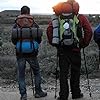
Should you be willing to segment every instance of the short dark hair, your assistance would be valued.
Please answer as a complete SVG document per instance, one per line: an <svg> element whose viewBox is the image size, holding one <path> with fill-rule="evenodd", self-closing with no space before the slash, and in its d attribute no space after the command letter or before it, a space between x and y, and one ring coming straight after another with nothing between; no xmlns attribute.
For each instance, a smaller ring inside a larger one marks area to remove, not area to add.
<svg viewBox="0 0 100 100"><path fill-rule="evenodd" d="M27 6L23 6L21 9L21 14L30 14L30 8Z"/></svg>

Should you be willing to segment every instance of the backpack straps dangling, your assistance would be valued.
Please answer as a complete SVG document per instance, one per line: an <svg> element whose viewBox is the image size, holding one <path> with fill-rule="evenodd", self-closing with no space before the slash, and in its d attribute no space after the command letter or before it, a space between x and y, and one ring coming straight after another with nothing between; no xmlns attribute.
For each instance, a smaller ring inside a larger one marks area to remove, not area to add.
<svg viewBox="0 0 100 100"><path fill-rule="evenodd" d="M76 15L74 15L73 21L73 25L72 30L74 34L74 38L77 39L78 43L79 42L79 38L77 36L77 25L79 22L79 21Z"/></svg>
<svg viewBox="0 0 100 100"><path fill-rule="evenodd" d="M30 47L32 48L34 46L33 43L32 31L31 26L30 29ZM32 45L33 45L33 46L32 47Z"/></svg>
<svg viewBox="0 0 100 100"><path fill-rule="evenodd" d="M20 43L20 51L22 54L22 28L20 28L20 41L19 39Z"/></svg>

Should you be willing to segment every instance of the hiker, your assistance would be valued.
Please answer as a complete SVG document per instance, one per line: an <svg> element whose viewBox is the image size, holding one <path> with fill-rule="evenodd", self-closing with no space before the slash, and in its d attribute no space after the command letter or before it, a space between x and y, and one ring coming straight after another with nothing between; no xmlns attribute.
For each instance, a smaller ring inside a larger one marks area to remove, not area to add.
<svg viewBox="0 0 100 100"><path fill-rule="evenodd" d="M40 67L37 59L39 44L41 43L42 39L41 40L42 35L42 31L39 27L35 22L33 19L33 18L30 14L30 8L27 6L23 6L21 9L21 15L18 16L16 20L15 24L12 30L12 42L15 46L16 50L17 63L18 63L17 71L18 79L19 89L21 97L20 100L27 100L26 84L25 81L25 73L26 63L27 61L30 65L31 69L31 72L32 70L34 74L35 90L35 95L34 93L35 98L38 98L47 96L47 93L42 90L41 85L41 80Z"/></svg>
<svg viewBox="0 0 100 100"><path fill-rule="evenodd" d="M69 1L59 3L53 7L53 10L55 13L56 14L52 15L52 22L51 20L47 28L47 35L48 41L51 45L56 47L57 48L57 52L59 59L60 77L60 87L59 98L58 96L57 100L68 100L69 94L69 86L68 82L69 70L70 72L70 86L72 97L72 99L82 98L83 97L83 93L81 92L80 85L80 78L81 60L81 49L86 47L89 45L92 35L92 30L89 22L85 15L81 14L79 14L79 3L74 0L67 0Z"/></svg>
<svg viewBox="0 0 100 100"><path fill-rule="evenodd" d="M98 46L99 52L99 66L98 66L100 69L100 24L98 24L96 28L94 30L94 37L93 38L95 42Z"/></svg>

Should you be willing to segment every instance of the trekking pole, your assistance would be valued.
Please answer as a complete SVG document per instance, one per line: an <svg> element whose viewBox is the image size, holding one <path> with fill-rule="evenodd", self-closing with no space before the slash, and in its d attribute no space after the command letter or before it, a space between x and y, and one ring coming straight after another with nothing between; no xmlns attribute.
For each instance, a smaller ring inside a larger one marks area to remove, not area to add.
<svg viewBox="0 0 100 100"><path fill-rule="evenodd" d="M84 47L83 49L84 61L85 65L86 73L88 85L88 88L90 97L92 97L90 86L89 82L88 71L86 64L86 58L84 50Z"/></svg>
<svg viewBox="0 0 100 100"><path fill-rule="evenodd" d="M34 84L33 77L32 68L30 66L30 69L31 79L32 85L33 95L34 97Z"/></svg>
<svg viewBox="0 0 100 100"><path fill-rule="evenodd" d="M55 87L55 99L57 96L57 78L58 70L57 69L59 65L59 60L58 51L57 49L57 53L56 66L56 74Z"/></svg>

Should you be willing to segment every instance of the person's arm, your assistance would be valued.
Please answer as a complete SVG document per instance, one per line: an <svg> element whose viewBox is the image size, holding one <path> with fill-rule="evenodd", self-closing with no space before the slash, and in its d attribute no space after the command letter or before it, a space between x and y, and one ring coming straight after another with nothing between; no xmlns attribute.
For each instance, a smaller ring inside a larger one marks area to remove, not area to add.
<svg viewBox="0 0 100 100"><path fill-rule="evenodd" d="M11 40L14 45L16 45L17 41L17 39L14 39L11 34ZM14 24L13 28L17 28L17 24ZM13 33L12 32L12 34L13 34Z"/></svg>
<svg viewBox="0 0 100 100"><path fill-rule="evenodd" d="M39 45L41 43L42 39L42 37L39 37L35 39L38 43Z"/></svg>
<svg viewBox="0 0 100 100"><path fill-rule="evenodd" d="M13 28L17 28L17 24L15 23L13 27Z"/></svg>
<svg viewBox="0 0 100 100"><path fill-rule="evenodd" d="M80 38L80 47L84 47L83 48L89 45L90 41L91 41L92 35L93 34L91 26L88 20L84 15L80 15L79 19L81 24L82 30L83 28L83 34L82 32L83 36L81 40Z"/></svg>
<svg viewBox="0 0 100 100"><path fill-rule="evenodd" d="M33 23L33 27L39 28L39 26L34 20Z"/></svg>
<svg viewBox="0 0 100 100"><path fill-rule="evenodd" d="M53 26L51 21L50 21L47 28L46 32L49 44L52 45L53 32Z"/></svg>

